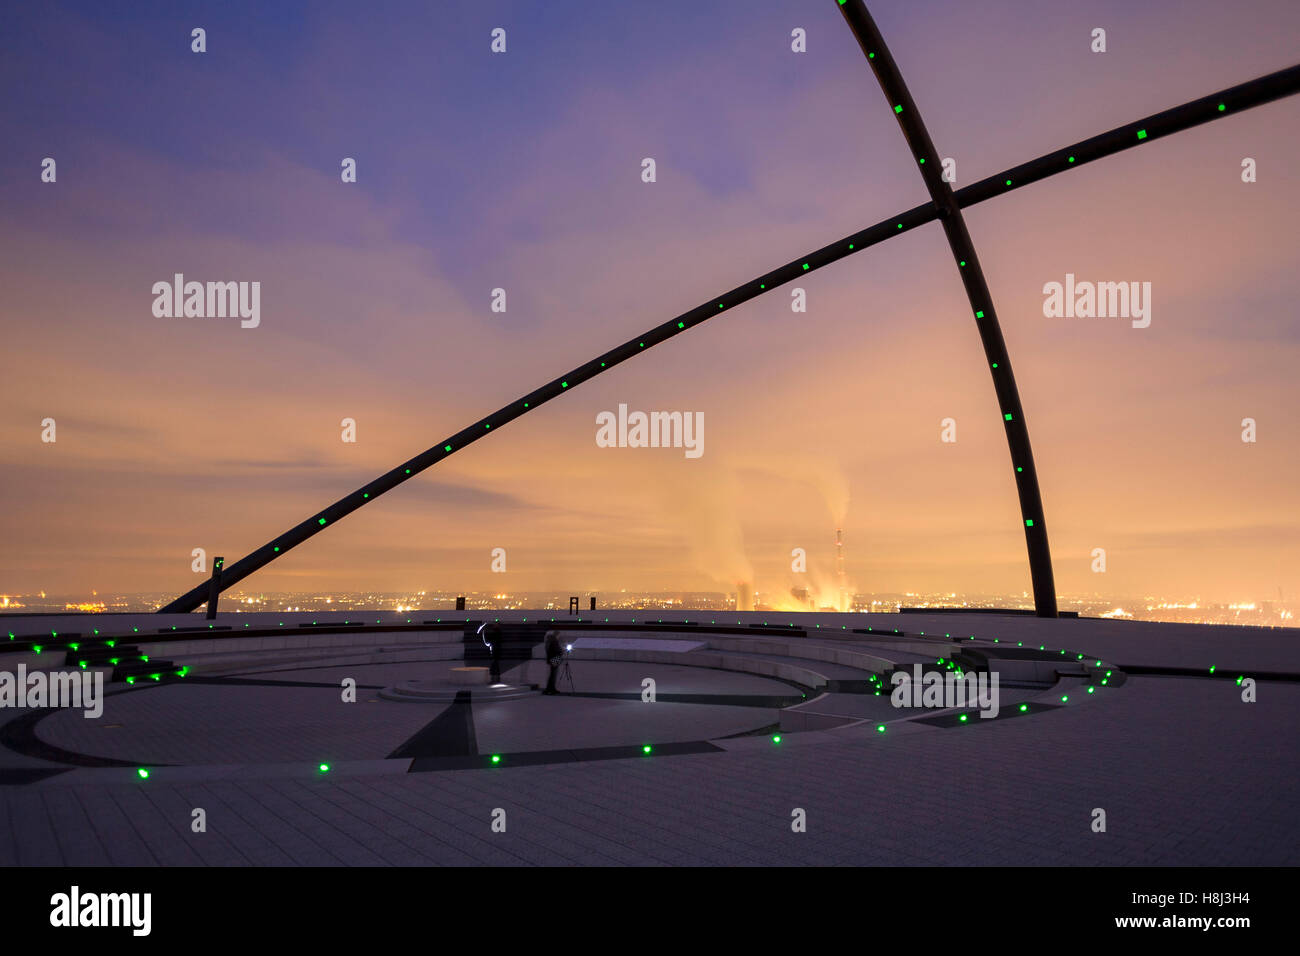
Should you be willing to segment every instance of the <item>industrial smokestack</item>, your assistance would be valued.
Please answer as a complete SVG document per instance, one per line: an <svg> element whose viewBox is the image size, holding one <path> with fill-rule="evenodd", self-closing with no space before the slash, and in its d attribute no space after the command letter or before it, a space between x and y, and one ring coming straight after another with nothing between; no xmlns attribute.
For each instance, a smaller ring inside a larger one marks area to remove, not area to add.
<svg viewBox="0 0 1300 956"><path fill-rule="evenodd" d="M836 529L836 546L837 574L839 593L838 609L842 612L847 611L847 607L843 551L842 530Z"/></svg>

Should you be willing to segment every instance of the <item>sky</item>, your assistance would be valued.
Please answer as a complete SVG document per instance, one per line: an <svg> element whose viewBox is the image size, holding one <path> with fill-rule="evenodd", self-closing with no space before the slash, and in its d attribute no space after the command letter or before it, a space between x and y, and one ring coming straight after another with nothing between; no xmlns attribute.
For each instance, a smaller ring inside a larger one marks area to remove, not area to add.
<svg viewBox="0 0 1300 956"><path fill-rule="evenodd" d="M193 548L233 561L390 468L595 355L809 251L927 200L896 123L834 1L449 3L40 3L9 10L0 40L0 499L0 593L183 592L194 585ZM843 528L847 576L856 591L1020 592L1030 587L1025 545L1001 420L973 320L939 225L930 224L809 275L803 314L781 288L647 352L516 421L365 507L243 582L246 590L731 590L744 579L770 595L833 581L835 529ZM1233 600L1293 599L1300 588L1298 236L1300 99L1292 97L1165 138L965 210L1011 354L1037 465L1059 593ZM956 159L956 187L1086 137L1297 62L1300 6L1290 2L906 2L870 5L942 155ZM1044 284L1078 280L1151 282L1152 323L1044 317ZM703 413L705 452L597 446L596 415L619 408ZM152 286L178 273L197 281L259 281L261 320L155 316ZM791 571L792 549L807 551L808 574ZM1107 30L1107 52L1090 52L1095 27ZM191 52L192 28L206 30L206 53ZM1257 182L1242 183L1242 159L1256 160ZM356 183L340 178L343 157L356 159ZM43 158L56 159L56 182L41 181ZM492 312L492 289L506 289L506 312ZM506 53L489 49L496 27L506 30ZM1256 442L1242 442L1242 419L1256 420ZM793 29L806 31L807 52L791 51ZM643 158L655 158L656 182L642 182ZM343 418L356 421L356 442L341 441ZM491 571L494 548L506 550L506 572Z"/></svg>

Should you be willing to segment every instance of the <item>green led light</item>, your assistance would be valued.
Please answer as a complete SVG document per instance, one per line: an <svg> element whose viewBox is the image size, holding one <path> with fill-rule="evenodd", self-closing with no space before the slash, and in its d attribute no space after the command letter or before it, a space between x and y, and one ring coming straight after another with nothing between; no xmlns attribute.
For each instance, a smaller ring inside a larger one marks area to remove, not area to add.
<svg viewBox="0 0 1300 956"><path fill-rule="evenodd" d="M1226 105L1221 103L1217 106L1217 110L1221 112L1226 110Z"/></svg>
<svg viewBox="0 0 1300 956"><path fill-rule="evenodd" d="M982 318L985 316L984 315L983 311L978 311L974 314L976 318Z"/></svg>
<svg viewBox="0 0 1300 956"><path fill-rule="evenodd" d="M903 225L902 223L898 223L897 226L898 229L903 229Z"/></svg>
<svg viewBox="0 0 1300 956"><path fill-rule="evenodd" d="M444 447L444 451L449 452L453 451L452 450L452 446L450 445L445 445Z"/></svg>
<svg viewBox="0 0 1300 956"><path fill-rule="evenodd" d="M411 472L412 471L408 468L409 469L405 469L405 473L409 475ZM324 523L323 519L322 521L322 525Z"/></svg>
<svg viewBox="0 0 1300 956"><path fill-rule="evenodd" d="M567 381L562 381L561 383L561 387L563 388L567 388L569 386L568 385Z"/></svg>
<svg viewBox="0 0 1300 956"><path fill-rule="evenodd" d="M274 553L275 552L279 552L280 550L281 549L277 546L273 548Z"/></svg>
<svg viewBox="0 0 1300 956"><path fill-rule="evenodd" d="M781 735L774 735L772 738L773 743L778 744L781 742Z"/></svg>
<svg viewBox="0 0 1300 956"><path fill-rule="evenodd" d="M1004 419L1007 421L1012 421L1013 417L1011 413L1004 413Z"/></svg>
<svg viewBox="0 0 1300 956"><path fill-rule="evenodd" d="M960 260L959 262L959 266L961 267L965 267L966 263L966 261L964 260Z"/></svg>
<svg viewBox="0 0 1300 956"><path fill-rule="evenodd" d="M885 724L879 724L876 729L878 733L885 733L886 729Z"/></svg>
<svg viewBox="0 0 1300 956"><path fill-rule="evenodd" d="M680 329L684 328L684 322L679 321L676 326ZM602 367L603 365L605 363L602 363Z"/></svg>
<svg viewBox="0 0 1300 956"><path fill-rule="evenodd" d="M868 55L869 59L873 59L875 58L875 54L873 53L869 53ZM841 0L841 5L843 5L844 0Z"/></svg>
<svg viewBox="0 0 1300 956"><path fill-rule="evenodd" d="M1091 687L1087 687L1087 693L1090 694L1094 693L1095 688Z"/></svg>
<svg viewBox="0 0 1300 956"><path fill-rule="evenodd" d="M1062 695L1061 700L1064 704L1064 702L1068 702L1069 699L1068 695Z"/></svg>
<svg viewBox="0 0 1300 956"><path fill-rule="evenodd" d="M325 518L320 518L319 520L318 518L318 523L323 526L327 523Z"/></svg>
<svg viewBox="0 0 1300 956"><path fill-rule="evenodd" d="M925 164L925 159L923 158L922 157L919 161L920 164Z"/></svg>
<svg viewBox="0 0 1300 956"><path fill-rule="evenodd" d="M1022 703L1019 707L1019 711L1023 713L1028 711L1028 705Z"/></svg>
<svg viewBox="0 0 1300 956"><path fill-rule="evenodd" d="M113 658L109 659L109 663L115 666L120 662L120 658Z"/></svg>
<svg viewBox="0 0 1300 956"><path fill-rule="evenodd" d="M1143 140L1147 138L1147 132L1144 128L1137 131L1137 140Z"/></svg>
<svg viewBox="0 0 1300 956"><path fill-rule="evenodd" d="M1034 523L1033 519L1025 519L1025 523L1026 527L1033 527Z"/></svg>
<svg viewBox="0 0 1300 956"><path fill-rule="evenodd" d="M1017 473L1022 473L1023 471L1023 467L1021 466L1017 466L1016 469Z"/></svg>
<svg viewBox="0 0 1300 956"><path fill-rule="evenodd" d="M652 746L647 744L642 747L642 752L649 755L652 751Z"/></svg>
<svg viewBox="0 0 1300 956"><path fill-rule="evenodd" d="M962 714L959 718L960 722L964 723L968 722L968 717L966 714Z"/></svg>
<svg viewBox="0 0 1300 956"><path fill-rule="evenodd" d="M1068 158L1068 162L1072 164L1076 161L1074 156L1069 156Z"/></svg>
<svg viewBox="0 0 1300 956"><path fill-rule="evenodd" d="M363 498L367 499L369 498L369 494L367 493L363 493Z"/></svg>
<svg viewBox="0 0 1300 956"><path fill-rule="evenodd" d="M501 760L501 756L498 754L493 754L491 757L491 762L494 764L499 764Z"/></svg>
<svg viewBox="0 0 1300 956"><path fill-rule="evenodd" d="M135 677L133 676L127 676L126 680L128 684L134 684L135 682Z"/></svg>
<svg viewBox="0 0 1300 956"><path fill-rule="evenodd" d="M148 779L150 775L150 771L145 768L138 768L137 773L138 777L142 779Z"/></svg>
<svg viewBox="0 0 1300 956"><path fill-rule="evenodd" d="M999 363L994 362L991 367L995 369L999 367Z"/></svg>
<svg viewBox="0 0 1300 956"><path fill-rule="evenodd" d="M643 348L645 347L645 343L644 342L640 342L642 343L639 343L639 347Z"/></svg>
<svg viewBox="0 0 1300 956"><path fill-rule="evenodd" d="M894 107L896 114L901 114L903 108L901 104Z"/></svg>
<svg viewBox="0 0 1300 956"><path fill-rule="evenodd" d="M760 284L760 289L764 289L766 288L765 284Z"/></svg>
<svg viewBox="0 0 1300 956"><path fill-rule="evenodd" d="M1008 179L1005 181L1005 185L1010 186L1012 185L1012 180Z"/></svg>
<svg viewBox="0 0 1300 956"><path fill-rule="evenodd" d="M802 266L803 270L809 270L810 267L808 263L803 263Z"/></svg>
<svg viewBox="0 0 1300 956"><path fill-rule="evenodd" d="M606 363L605 362L601 362L601 367L604 368L606 367ZM680 322L679 325L680 327Z"/></svg>
<svg viewBox="0 0 1300 956"><path fill-rule="evenodd" d="M848 246L849 250L853 250L854 248L854 244L850 243Z"/></svg>
<svg viewBox="0 0 1300 956"><path fill-rule="evenodd" d="M330 764L322 762L318 765L318 769L320 773L327 773L330 769Z"/></svg>

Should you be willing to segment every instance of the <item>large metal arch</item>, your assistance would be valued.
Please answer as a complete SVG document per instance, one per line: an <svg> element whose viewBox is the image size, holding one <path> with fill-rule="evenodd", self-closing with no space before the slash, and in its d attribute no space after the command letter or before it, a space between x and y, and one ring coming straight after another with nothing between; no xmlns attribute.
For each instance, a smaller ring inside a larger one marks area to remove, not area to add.
<svg viewBox="0 0 1300 956"><path fill-rule="evenodd" d="M454 453L558 396L671 338L793 280L892 237L941 218L944 212L933 200L871 226L759 276L596 357L488 415L329 505L250 553L213 573L217 595L353 512ZM1223 90L1111 130L990 176L950 194L958 210L1158 138L1300 92L1300 69L1298 65ZM206 580L160 608L159 613L192 612L208 600L214 583ZM1016 421L1022 420L1018 400L1012 415Z"/></svg>
<svg viewBox="0 0 1300 956"><path fill-rule="evenodd" d="M1057 598L1043 506L1024 412L994 303L963 216L949 183L942 176L942 161L898 67L863 0L840 0L840 9L895 114L939 217L974 317L994 385L1008 445L1027 546L1036 614L1041 617L1057 617Z"/></svg>

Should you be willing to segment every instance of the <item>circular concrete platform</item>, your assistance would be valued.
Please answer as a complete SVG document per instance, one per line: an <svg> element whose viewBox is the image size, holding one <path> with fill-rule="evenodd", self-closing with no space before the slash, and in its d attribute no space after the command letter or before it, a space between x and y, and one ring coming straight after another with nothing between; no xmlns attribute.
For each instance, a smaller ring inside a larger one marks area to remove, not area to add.
<svg viewBox="0 0 1300 956"><path fill-rule="evenodd" d="M532 685L516 685L494 686L479 683L468 685L452 682L428 680L408 680L380 690L377 695L386 700L405 702L453 702L457 701L480 702L512 700L537 695L540 691Z"/></svg>

